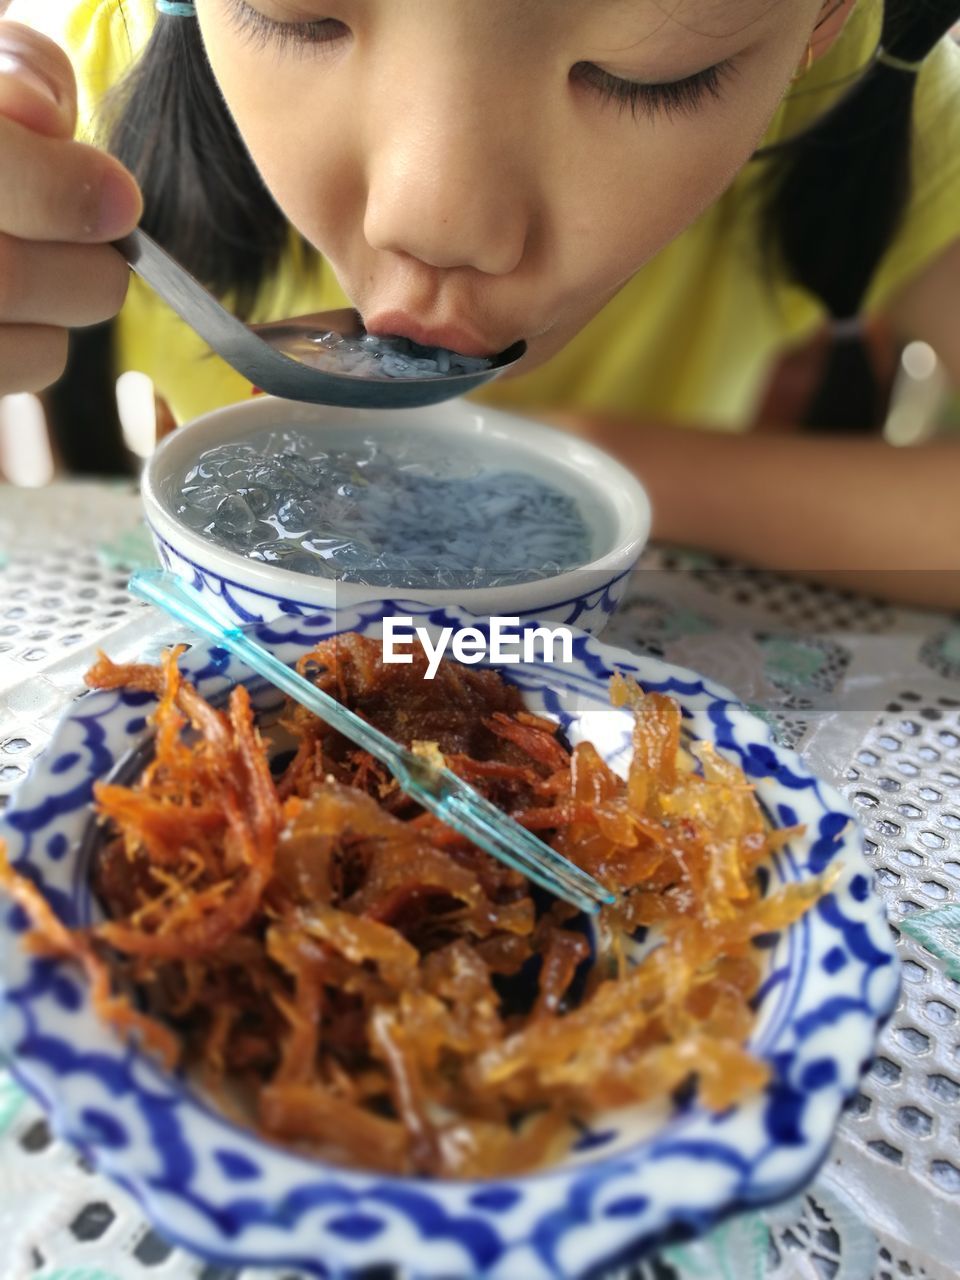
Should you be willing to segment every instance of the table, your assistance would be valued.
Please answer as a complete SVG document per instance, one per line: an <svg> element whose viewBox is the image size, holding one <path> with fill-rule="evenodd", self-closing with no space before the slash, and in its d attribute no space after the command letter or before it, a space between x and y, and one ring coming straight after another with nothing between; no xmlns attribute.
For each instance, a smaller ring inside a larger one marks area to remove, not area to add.
<svg viewBox="0 0 960 1280"><path fill-rule="evenodd" d="M645 553L624 605L604 639L697 669L731 687L817 772L850 796L866 827L868 856L900 946L905 978L900 1005L882 1036L875 1063L840 1125L829 1157L813 1185L786 1205L736 1218L696 1245L677 1247L617 1275L617 1280L895 1280L951 1280L960 1270L960 619L905 609L655 546ZM180 629L123 591L128 570L153 558L134 489L130 484L65 483L34 491L0 488L0 806L37 756L99 646L117 660L156 656ZM290 1272L228 1269L194 1259L152 1233L133 1201L51 1136L41 1112L0 1069L0 1280L297 1280ZM924 934L932 952L907 931Z"/></svg>

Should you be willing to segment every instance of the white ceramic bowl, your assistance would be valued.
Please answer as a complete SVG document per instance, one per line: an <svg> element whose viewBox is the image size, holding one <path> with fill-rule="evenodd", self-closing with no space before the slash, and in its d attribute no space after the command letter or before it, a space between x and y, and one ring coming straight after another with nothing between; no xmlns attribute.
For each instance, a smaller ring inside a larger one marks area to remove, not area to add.
<svg viewBox="0 0 960 1280"><path fill-rule="evenodd" d="M436 607L459 606L481 616L536 617L573 624L597 634L617 606L649 533L651 514L646 491L629 471L602 451L566 433L519 417L457 401L421 409L377 411L302 405L266 397L205 414L168 437L151 457L144 474L142 488L146 517L164 565L203 592L219 597L231 615L243 623L268 620L285 613L304 615L355 605L380 593ZM589 564L553 577L514 585L468 589L415 589L345 583L283 569L223 549L185 525L176 515L173 500L176 485L201 452L216 445L285 426L329 429L331 443L341 443L352 430L387 439L391 432L413 433L455 455L458 445L491 465L527 470L576 497L593 532L596 554Z"/></svg>

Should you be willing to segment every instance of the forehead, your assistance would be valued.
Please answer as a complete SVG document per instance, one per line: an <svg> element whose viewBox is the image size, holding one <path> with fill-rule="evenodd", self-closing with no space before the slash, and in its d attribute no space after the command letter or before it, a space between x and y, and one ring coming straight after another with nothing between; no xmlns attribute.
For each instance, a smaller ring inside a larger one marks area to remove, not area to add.
<svg viewBox="0 0 960 1280"><path fill-rule="evenodd" d="M747 31L769 18L783 4L784 0L598 0L590 0L591 5L617 12L620 16L629 17L649 34L659 31L686 31L693 35L720 38L730 37Z"/></svg>

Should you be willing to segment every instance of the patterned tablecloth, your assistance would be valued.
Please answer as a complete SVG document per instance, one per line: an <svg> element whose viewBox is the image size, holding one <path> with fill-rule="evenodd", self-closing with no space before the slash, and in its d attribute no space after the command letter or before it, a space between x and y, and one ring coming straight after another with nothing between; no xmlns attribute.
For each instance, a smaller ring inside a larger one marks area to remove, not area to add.
<svg viewBox="0 0 960 1280"><path fill-rule="evenodd" d="M951 1280L960 1270L960 619L904 609L653 547L644 557L622 610L604 636L609 642L695 668L731 687L823 776L851 797L866 827L868 856L900 946L905 978L900 1005L882 1037L872 1069L842 1120L829 1159L806 1192L778 1208L735 1218L701 1243L670 1249L621 1275L624 1280L889 1280L904 1277ZM152 558L131 487L70 483L32 492L0 487L0 804L25 775L100 645L118 660L154 655L179 632L153 609L126 596L127 570ZM0 1280L297 1280L287 1272L235 1271L192 1258L151 1231L134 1203L51 1136L42 1114L0 1067Z"/></svg>

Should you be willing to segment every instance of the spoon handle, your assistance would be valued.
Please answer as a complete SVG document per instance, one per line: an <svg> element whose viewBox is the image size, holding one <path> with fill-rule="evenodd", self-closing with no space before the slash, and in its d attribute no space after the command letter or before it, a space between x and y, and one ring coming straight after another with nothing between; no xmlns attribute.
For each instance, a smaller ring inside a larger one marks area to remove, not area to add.
<svg viewBox="0 0 960 1280"><path fill-rule="evenodd" d="M206 288L146 233L138 228L115 244L134 271L219 355L260 389L288 398L299 399L298 388L306 371L318 390L325 385L325 374L319 370L307 370L259 338L250 328L224 308ZM336 387L330 387L335 396L329 403L336 403Z"/></svg>
<svg viewBox="0 0 960 1280"><path fill-rule="evenodd" d="M211 349L260 390L285 399L348 407L365 407L371 403L371 395L365 380L336 377L291 358L264 340L248 326L227 311L203 285L140 228L115 244L131 267Z"/></svg>
<svg viewBox="0 0 960 1280"><path fill-rule="evenodd" d="M246 326L222 306L211 293L147 234L138 228L115 244L132 269L188 324L213 348L223 354L222 345L226 339L245 347L245 340L252 336Z"/></svg>

